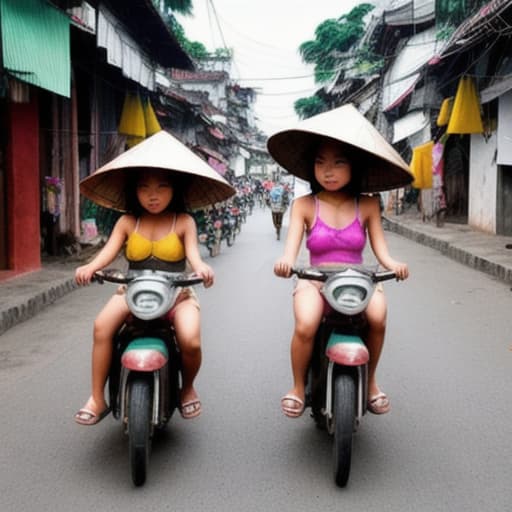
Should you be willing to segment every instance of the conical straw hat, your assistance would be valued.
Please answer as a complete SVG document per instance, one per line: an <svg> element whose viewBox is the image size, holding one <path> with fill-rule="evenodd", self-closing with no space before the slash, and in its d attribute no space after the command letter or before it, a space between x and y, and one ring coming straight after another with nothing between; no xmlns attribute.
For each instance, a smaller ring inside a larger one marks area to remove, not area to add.
<svg viewBox="0 0 512 512"><path fill-rule="evenodd" d="M167 170L175 174L187 176L187 186L184 192L185 205L192 209L204 207L225 200L235 194L236 190L219 174L202 159L177 139L165 131L160 131L120 155L98 169L80 182L80 192L87 198L104 207L120 211L126 211L125 193L127 178L130 172L134 172L141 168Z"/></svg>
<svg viewBox="0 0 512 512"><path fill-rule="evenodd" d="M408 165L391 145L384 138L370 122L350 103L299 122L295 127L275 133L268 139L267 144L268 151L275 161L290 173L305 180L310 181L313 176L313 150L320 137L328 137L360 149L359 153L364 162L356 162L356 167L364 173L361 179L361 192L375 192L394 189L410 184L413 178Z"/></svg>

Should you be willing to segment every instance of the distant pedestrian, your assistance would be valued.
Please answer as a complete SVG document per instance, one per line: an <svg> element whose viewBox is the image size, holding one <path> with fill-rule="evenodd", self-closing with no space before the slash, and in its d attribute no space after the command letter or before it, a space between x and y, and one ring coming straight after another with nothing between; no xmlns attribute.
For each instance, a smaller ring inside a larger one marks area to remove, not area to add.
<svg viewBox="0 0 512 512"><path fill-rule="evenodd" d="M273 224L276 231L277 240L279 241L283 217L289 203L289 193L282 184L277 183L273 186L269 193L269 203L271 211Z"/></svg>

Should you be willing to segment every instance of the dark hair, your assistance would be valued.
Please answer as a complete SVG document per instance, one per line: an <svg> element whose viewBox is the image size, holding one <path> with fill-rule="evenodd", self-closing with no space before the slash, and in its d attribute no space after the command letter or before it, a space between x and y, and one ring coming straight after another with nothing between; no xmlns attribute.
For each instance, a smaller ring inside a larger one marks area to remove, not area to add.
<svg viewBox="0 0 512 512"><path fill-rule="evenodd" d="M160 171L161 175L173 186L173 198L165 210L178 213L187 211L184 198L186 189L189 181L187 177L161 169L151 169L141 168L133 172L127 171L129 175L126 180L125 186L126 202L126 211L137 217L141 216L145 211L138 199L137 194L137 186L140 178L143 172Z"/></svg>
<svg viewBox="0 0 512 512"><path fill-rule="evenodd" d="M351 166L351 181L341 189L355 196L360 195L361 191L362 179L365 166L366 157L362 151L355 147L344 143L335 139L323 136L316 136L307 149L306 158L309 171L311 190L315 195L324 189L316 179L314 170L315 160L320 146L327 141L337 143L343 148L343 152L349 161Z"/></svg>

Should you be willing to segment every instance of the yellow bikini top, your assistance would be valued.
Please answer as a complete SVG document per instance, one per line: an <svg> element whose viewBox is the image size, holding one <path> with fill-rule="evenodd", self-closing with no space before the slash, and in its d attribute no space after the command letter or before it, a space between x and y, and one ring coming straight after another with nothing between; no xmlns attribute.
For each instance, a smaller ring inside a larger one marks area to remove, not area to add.
<svg viewBox="0 0 512 512"><path fill-rule="evenodd" d="M139 219L137 219L137 223L135 229L130 235L127 240L125 254L128 261L138 262L153 257L166 262L176 262L184 260L186 256L184 246L179 237L176 233L175 229L177 214L175 214L172 227L169 233L164 237L156 241L149 240L138 233Z"/></svg>

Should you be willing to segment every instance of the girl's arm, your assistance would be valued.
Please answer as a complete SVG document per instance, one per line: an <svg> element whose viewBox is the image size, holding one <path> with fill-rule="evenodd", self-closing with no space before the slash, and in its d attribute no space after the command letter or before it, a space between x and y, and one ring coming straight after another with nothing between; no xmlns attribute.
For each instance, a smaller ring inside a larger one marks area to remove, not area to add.
<svg viewBox="0 0 512 512"><path fill-rule="evenodd" d="M179 216L182 223L183 229L183 235L186 257L191 266L193 271L198 275L203 278L204 287L210 287L214 282L214 274L213 269L202 260L199 250L197 231L195 222L192 216L187 214L183 214Z"/></svg>
<svg viewBox="0 0 512 512"><path fill-rule="evenodd" d="M290 215L290 221L283 256L274 264L274 272L277 276L284 277L289 277L291 273L291 269L295 263L299 252L304 233L305 225L305 215L308 197L304 197L293 200Z"/></svg>
<svg viewBox="0 0 512 512"><path fill-rule="evenodd" d="M382 225L380 207L378 197L365 197L364 203L366 222L370 243L373 251L378 261L383 267L396 273L398 279L406 279L409 273L407 264L394 260L389 253L388 247L386 242Z"/></svg>
<svg viewBox="0 0 512 512"><path fill-rule="evenodd" d="M127 237L128 230L132 219L127 215L123 215L117 221L109 238L105 245L94 258L91 262L76 269L75 278L77 284L82 285L89 284L94 273L108 266L118 255Z"/></svg>

